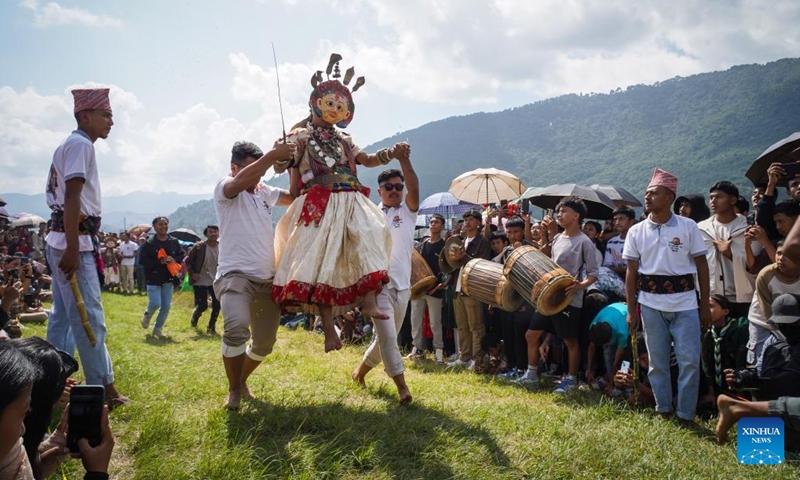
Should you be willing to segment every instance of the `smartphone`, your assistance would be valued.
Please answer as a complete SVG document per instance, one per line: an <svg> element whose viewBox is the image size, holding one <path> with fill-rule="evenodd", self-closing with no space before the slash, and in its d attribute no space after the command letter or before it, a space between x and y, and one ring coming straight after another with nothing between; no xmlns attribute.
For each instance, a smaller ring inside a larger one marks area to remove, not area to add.
<svg viewBox="0 0 800 480"><path fill-rule="evenodd" d="M795 162L791 163L787 163L782 165L782 166L787 175L784 178L785 182L787 183L795 178L795 177L800 175L800 163Z"/></svg>
<svg viewBox="0 0 800 480"><path fill-rule="evenodd" d="M70 401L68 417L68 425L67 446L71 453L79 453L78 440L86 438L91 446L95 447L100 444L102 435L100 424L105 400L105 390L103 386L89 385L77 385L72 387L70 394Z"/></svg>
<svg viewBox="0 0 800 480"><path fill-rule="evenodd" d="M530 200L526 198L522 200L522 204L521 209L523 213L528 214L530 213Z"/></svg>
<svg viewBox="0 0 800 480"><path fill-rule="evenodd" d="M629 361L625 360L623 360L619 369L621 372L628 373L629 370L631 365Z"/></svg>
<svg viewBox="0 0 800 480"><path fill-rule="evenodd" d="M21 265L24 265L29 263L29 258L27 257L22 257L20 261L21 261Z"/></svg>

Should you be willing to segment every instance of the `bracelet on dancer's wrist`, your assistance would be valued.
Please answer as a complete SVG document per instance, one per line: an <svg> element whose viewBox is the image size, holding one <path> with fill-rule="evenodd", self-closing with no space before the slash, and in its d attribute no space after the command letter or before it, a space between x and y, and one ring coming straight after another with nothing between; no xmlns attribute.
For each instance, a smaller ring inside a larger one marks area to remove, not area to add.
<svg viewBox="0 0 800 480"><path fill-rule="evenodd" d="M387 165L391 160L388 153L388 149L380 149L376 154L376 156L379 161L382 165Z"/></svg>

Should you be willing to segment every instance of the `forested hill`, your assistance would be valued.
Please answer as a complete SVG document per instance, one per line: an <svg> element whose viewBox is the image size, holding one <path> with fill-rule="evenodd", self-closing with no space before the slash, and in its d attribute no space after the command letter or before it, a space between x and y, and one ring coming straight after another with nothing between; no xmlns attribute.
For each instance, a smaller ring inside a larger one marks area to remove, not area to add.
<svg viewBox="0 0 800 480"><path fill-rule="evenodd" d="M481 113L444 119L391 137L367 147L369 153L408 138L412 145L412 159L421 178L422 196L447 189L452 179L463 172L479 167L495 167L515 173L530 187L566 182L616 184L640 195L656 165L678 175L680 192L706 192L716 180L731 180L747 193L752 186L743 175L754 159L773 143L800 129L800 59L785 59L764 65L742 65L723 71L676 78L648 86L637 85L604 94L570 94L495 113ZM365 184L374 186L379 169L360 169L359 174Z"/></svg>
<svg viewBox="0 0 800 480"><path fill-rule="evenodd" d="M679 193L706 192L717 180L732 180L748 198L751 186L743 174L755 158L772 144L800 129L800 59L783 59L769 64L736 66L726 71L674 78L648 86L636 85L604 94L570 94L495 113L479 113L436 121L367 146L364 150L372 152L408 138L412 145L412 160L420 177L422 197L447 189L453 178L466 171L483 167L495 167L515 173L529 186L544 186L556 183L612 184L622 186L640 197L656 164L679 176ZM169 217L173 224L178 220L200 230L214 219L211 201L203 201L183 208ZM375 189L377 175L383 168L360 168L359 176L364 184ZM286 177L269 182L285 188ZM377 202L377 195L373 190L372 199Z"/></svg>

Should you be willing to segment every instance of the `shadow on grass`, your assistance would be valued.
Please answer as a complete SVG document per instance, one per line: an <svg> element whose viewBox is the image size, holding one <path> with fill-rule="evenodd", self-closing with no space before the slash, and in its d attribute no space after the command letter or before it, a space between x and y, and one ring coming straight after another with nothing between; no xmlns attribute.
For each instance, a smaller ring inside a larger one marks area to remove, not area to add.
<svg viewBox="0 0 800 480"><path fill-rule="evenodd" d="M385 399L387 404L386 411L376 411L340 402L323 403L304 406L272 404L258 400L246 402L239 412L228 412L228 441L232 446L243 447L252 452L252 460L260 463L281 479L301 472L310 478L338 478L344 476L375 476L380 473L393 478L450 478L476 475L457 469L458 464L480 465L484 473L493 472L500 476L511 473L513 466L493 437L486 429L466 423L420 404L400 405L395 392L383 387L372 391L373 395Z"/></svg>
<svg viewBox="0 0 800 480"><path fill-rule="evenodd" d="M148 345L161 346L172 344L176 344L180 342L174 339L170 336L166 336L162 338L156 337L149 333L145 335L145 341Z"/></svg>
<svg viewBox="0 0 800 480"><path fill-rule="evenodd" d="M194 341L206 341L211 340L218 341L221 339L221 335L217 334L210 334L200 331L196 331L193 336L189 337L189 340Z"/></svg>

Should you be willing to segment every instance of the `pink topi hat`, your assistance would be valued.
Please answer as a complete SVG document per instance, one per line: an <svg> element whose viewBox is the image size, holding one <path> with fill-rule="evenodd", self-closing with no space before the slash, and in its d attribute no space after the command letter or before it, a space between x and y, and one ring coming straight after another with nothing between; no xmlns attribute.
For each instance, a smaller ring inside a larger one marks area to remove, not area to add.
<svg viewBox="0 0 800 480"><path fill-rule="evenodd" d="M656 167L650 182L648 185L648 188L655 186L660 186L664 187L677 194L678 181L677 177L665 171L660 168Z"/></svg>
<svg viewBox="0 0 800 480"><path fill-rule="evenodd" d="M86 110L111 110L109 96L110 88L99 88L97 89L79 89L71 90L74 98L74 113Z"/></svg>

